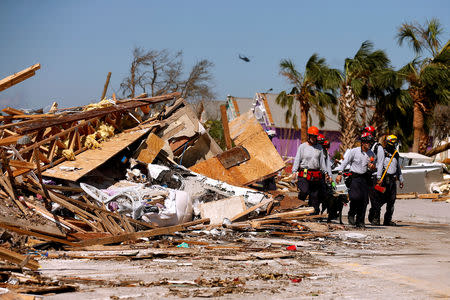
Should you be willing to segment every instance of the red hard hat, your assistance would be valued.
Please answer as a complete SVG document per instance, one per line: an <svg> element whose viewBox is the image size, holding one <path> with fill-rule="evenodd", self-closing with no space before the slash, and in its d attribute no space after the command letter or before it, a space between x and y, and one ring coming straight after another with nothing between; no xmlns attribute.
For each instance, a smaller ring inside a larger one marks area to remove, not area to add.
<svg viewBox="0 0 450 300"><path fill-rule="evenodd" d="M373 135L369 132L364 132L361 136L361 141L364 142L372 142L374 139Z"/></svg>
<svg viewBox="0 0 450 300"><path fill-rule="evenodd" d="M367 126L363 129L363 133L366 132L372 133L372 135L375 131L375 128L372 126Z"/></svg>
<svg viewBox="0 0 450 300"><path fill-rule="evenodd" d="M325 138L323 134L319 134L317 138L318 143L321 144L325 141Z"/></svg>
<svg viewBox="0 0 450 300"><path fill-rule="evenodd" d="M311 126L310 128L309 126L307 133L310 135L314 135L318 136L319 135L319 131L317 127L313 126Z"/></svg>
<svg viewBox="0 0 450 300"><path fill-rule="evenodd" d="M330 146L330 142L328 140L324 140L322 145L323 147L328 149Z"/></svg>

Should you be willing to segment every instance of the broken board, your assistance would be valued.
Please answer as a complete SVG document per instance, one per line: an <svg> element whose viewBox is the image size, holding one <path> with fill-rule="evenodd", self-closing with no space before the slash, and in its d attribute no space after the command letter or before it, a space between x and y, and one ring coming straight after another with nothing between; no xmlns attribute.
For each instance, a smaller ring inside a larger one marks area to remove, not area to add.
<svg viewBox="0 0 450 300"><path fill-rule="evenodd" d="M137 158L140 161L147 164L152 163L164 145L164 141L153 133L151 133L147 139L146 142L146 148L142 149Z"/></svg>
<svg viewBox="0 0 450 300"><path fill-rule="evenodd" d="M222 224L224 218L232 219L237 214L241 213L246 210L246 206L243 197L236 196L238 197L233 197L219 200L201 204L200 209L201 218L209 218L212 225L217 224Z"/></svg>
<svg viewBox="0 0 450 300"><path fill-rule="evenodd" d="M104 163L147 133L149 129L145 129L132 132L117 134L109 140L101 143L100 148L87 150L76 156L76 161L66 161L56 166L45 171L42 175L54 178L62 179L75 182L88 173L97 168ZM67 168L76 168L72 171L63 171Z"/></svg>
<svg viewBox="0 0 450 300"><path fill-rule="evenodd" d="M231 137L237 146L241 145L247 150L250 156L249 160L240 164L227 169L222 165L217 156L190 167L190 170L208 177L226 182L233 185L244 186L256 181L264 179L275 174L285 166L284 162L262 127L254 117L251 111L249 111L229 123Z"/></svg>
<svg viewBox="0 0 450 300"><path fill-rule="evenodd" d="M247 150L242 146L237 146L218 155L217 156L218 159L224 167L224 168L228 169L233 166L238 165L250 159L250 156Z"/></svg>

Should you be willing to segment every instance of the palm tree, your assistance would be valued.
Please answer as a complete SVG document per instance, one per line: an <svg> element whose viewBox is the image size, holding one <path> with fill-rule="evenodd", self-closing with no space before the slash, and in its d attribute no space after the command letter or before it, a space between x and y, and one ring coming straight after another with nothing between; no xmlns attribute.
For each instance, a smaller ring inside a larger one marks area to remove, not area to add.
<svg viewBox="0 0 450 300"><path fill-rule="evenodd" d="M308 117L310 108L313 108L319 117L319 126L323 126L325 119L325 108L331 109L335 115L335 109L337 102L335 95L340 82L339 71L328 67L324 58L320 58L317 54L313 54L309 59L306 64L305 72L303 74L298 71L291 60L285 59L280 62L280 74L284 76L293 86L291 91L288 95L285 90L279 94L276 100L283 108L288 107L285 115L286 123L291 123L298 130L297 116L295 110L294 103L298 103L300 108L301 139L304 143L307 139Z"/></svg>
<svg viewBox="0 0 450 300"><path fill-rule="evenodd" d="M413 107L411 98L407 90L403 89L404 81L397 71L387 67L387 69L376 72L370 79L369 83L371 99L375 100L375 109L371 119L370 124L376 128L378 133L394 134L398 136L401 142L403 149L407 150L408 145L412 145L412 121Z"/></svg>
<svg viewBox="0 0 450 300"><path fill-rule="evenodd" d="M425 22L425 26L414 23L403 23L399 28L396 38L400 47L406 40L414 51L417 56L415 59L402 68L399 72L409 84L408 91L413 101L414 108L413 121L414 138L412 152L425 153L428 141L429 126L431 119L433 108L438 104L448 105L450 96L449 88L450 84L450 76L449 72L450 60L450 47L449 42L441 49L440 37L444 32L437 18ZM431 57L420 59L419 55L425 50L429 51Z"/></svg>
<svg viewBox="0 0 450 300"><path fill-rule="evenodd" d="M359 132L359 125L357 119L357 103L368 100L371 92L370 79L373 76L389 67L390 62L385 52L381 50L373 51L373 44L369 41L364 41L359 49L353 58L346 58L344 66L344 70L341 76L341 81L339 103L339 119L341 130L341 151L345 153L345 150L355 146Z"/></svg>

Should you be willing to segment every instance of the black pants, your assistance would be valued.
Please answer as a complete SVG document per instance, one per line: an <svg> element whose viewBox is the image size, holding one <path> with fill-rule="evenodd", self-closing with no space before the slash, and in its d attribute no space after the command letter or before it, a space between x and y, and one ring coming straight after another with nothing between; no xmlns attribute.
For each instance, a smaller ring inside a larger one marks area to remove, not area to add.
<svg viewBox="0 0 450 300"><path fill-rule="evenodd" d="M373 187L377 184L378 181L375 175L372 179L372 186L370 186L369 191L369 198L371 206L368 217L370 222L377 220L379 223L380 219L380 210L382 205L383 197L383 193L382 193L378 191Z"/></svg>
<svg viewBox="0 0 450 300"><path fill-rule="evenodd" d="M386 204L386 210L383 223L388 225L392 221L392 217L394 212L394 206L396 198L397 188L396 181L396 177L388 174L385 177L382 184L386 189L384 193L376 192L380 195L375 202L370 204L372 205L370 214L373 210L373 216L379 219L380 217L381 209L384 204Z"/></svg>
<svg viewBox="0 0 450 300"><path fill-rule="evenodd" d="M368 202L369 180L366 176L362 175L363 176L353 175L351 184L351 188L349 190L350 208L348 214L352 216L356 216L356 225L363 225L365 221L365 215Z"/></svg>
<svg viewBox="0 0 450 300"><path fill-rule="evenodd" d="M322 194L323 196L322 185L322 181L309 181L302 177L298 178L298 180L297 185L299 189L299 191L298 198L301 200L305 200L308 195L309 195L309 206L313 207L314 209L314 214L319 214L320 212L320 202L319 198Z"/></svg>

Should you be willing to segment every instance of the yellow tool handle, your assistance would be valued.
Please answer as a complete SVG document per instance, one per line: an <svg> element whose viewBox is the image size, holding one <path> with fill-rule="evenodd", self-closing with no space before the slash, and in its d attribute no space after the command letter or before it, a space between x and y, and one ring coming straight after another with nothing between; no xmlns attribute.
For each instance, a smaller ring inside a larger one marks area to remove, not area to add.
<svg viewBox="0 0 450 300"><path fill-rule="evenodd" d="M397 150L395 150L385 170L382 176L381 181L383 180L391 163L394 157L397 152Z"/></svg>

